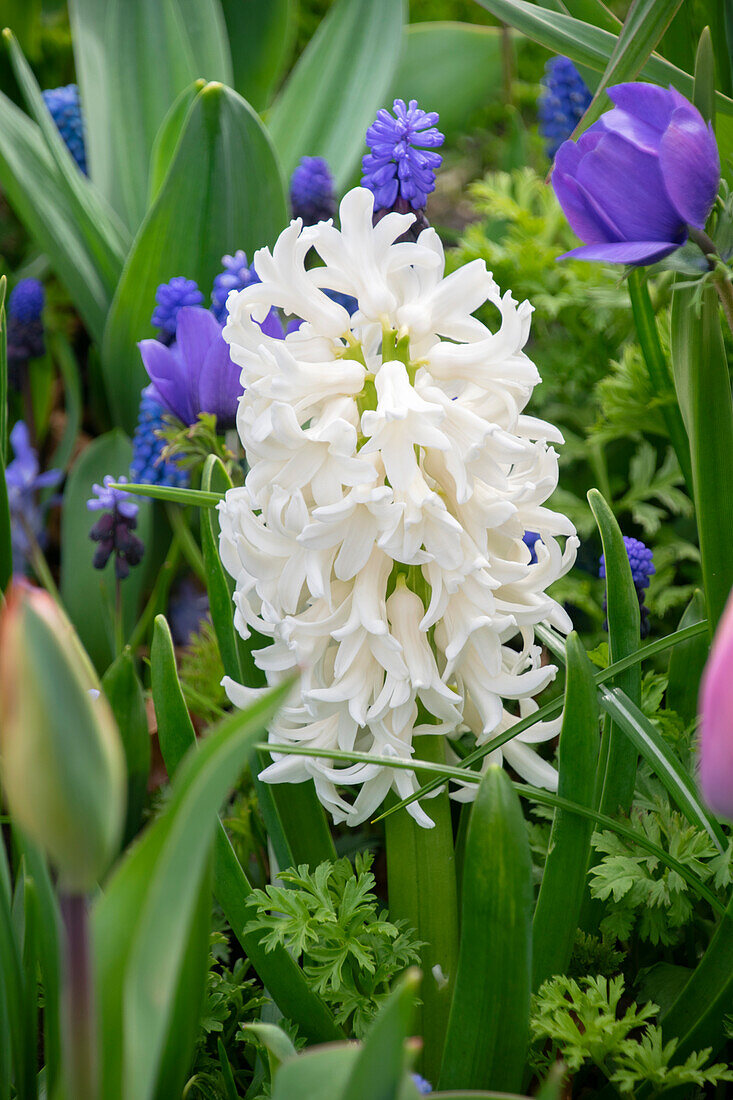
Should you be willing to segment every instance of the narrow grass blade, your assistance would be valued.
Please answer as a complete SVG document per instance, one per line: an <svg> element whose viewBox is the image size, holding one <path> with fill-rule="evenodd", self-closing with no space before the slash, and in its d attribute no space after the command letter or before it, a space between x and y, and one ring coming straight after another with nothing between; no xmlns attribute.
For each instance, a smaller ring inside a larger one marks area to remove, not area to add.
<svg viewBox="0 0 733 1100"><path fill-rule="evenodd" d="M707 812L699 798L692 778L654 726L634 702L619 689L601 687L600 692L602 708L610 715L621 733L626 736L634 747L634 752L642 754L664 786L672 799L690 823L706 832L721 851L725 850L727 843L726 837L717 821Z"/></svg>
<svg viewBox="0 0 733 1100"><path fill-rule="evenodd" d="M133 483L112 483L112 488L119 488L132 494L184 505L190 505L203 508L215 508L220 501L224 499L224 494L217 492L204 492L200 490L163 486Z"/></svg>
<svg viewBox="0 0 733 1100"><path fill-rule="evenodd" d="M662 350L645 275L637 268L631 271L627 281L637 335L650 382L654 393L671 399L660 406L668 433L689 491L692 492L693 487L689 440L677 402L671 370Z"/></svg>
<svg viewBox="0 0 733 1100"><path fill-rule="evenodd" d="M439 1084L442 1089L481 1088L516 1091L522 1082L529 1036L533 899L531 857L523 812L505 770L490 765L482 781L471 812L463 876L461 944Z"/></svg>
<svg viewBox="0 0 733 1100"><path fill-rule="evenodd" d="M549 844L548 853L533 921L533 986L535 990L551 975L565 972L572 953L585 886L592 829L592 823L556 809ZM577 635L573 632L567 640L567 671L563 725L560 738L558 795L572 798L577 802L594 809L594 793L599 744L597 691L592 666Z"/></svg>
<svg viewBox="0 0 733 1100"><path fill-rule="evenodd" d="M680 715L686 724L691 723L696 716L700 681L709 650L707 628L704 632L675 647L670 656L668 672L668 684L666 696L666 706ZM694 624L702 626L705 620L705 610L704 597L700 590L696 589L690 602L684 612L679 625L681 630Z"/></svg>
<svg viewBox="0 0 733 1100"><path fill-rule="evenodd" d="M126 649L108 669L102 679L102 687L110 703L120 734L125 755L127 774L127 807L124 840L125 845L133 839L139 829L145 804L151 757L151 741L143 691L131 652Z"/></svg>
<svg viewBox="0 0 733 1100"><path fill-rule="evenodd" d="M196 741L195 733L179 681L172 638L168 624L163 615L158 615L155 620L151 656L151 673L153 697L158 729L158 738L168 773L172 779L182 759Z"/></svg>
<svg viewBox="0 0 733 1100"><path fill-rule="evenodd" d="M627 553L619 526L608 504L598 490L592 489L588 494L589 503L600 531L605 561L610 661L614 662L639 649L640 640L640 615L638 598L633 582ZM614 814L619 811L628 812L633 796L638 755L636 749L614 724L610 723L604 731L597 781L598 805L603 812ZM637 706L641 698L641 684L640 667L636 664L614 678L614 684L622 689Z"/></svg>

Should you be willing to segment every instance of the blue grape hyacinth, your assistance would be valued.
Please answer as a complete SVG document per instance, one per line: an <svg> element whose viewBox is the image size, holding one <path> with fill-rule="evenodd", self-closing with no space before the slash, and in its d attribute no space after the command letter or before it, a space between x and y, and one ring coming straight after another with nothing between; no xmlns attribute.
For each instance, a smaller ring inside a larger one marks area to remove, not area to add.
<svg viewBox="0 0 733 1100"><path fill-rule="evenodd" d="M246 253L240 249L232 255L226 255L222 257L223 271L215 277L211 296L212 312L221 325L226 322L227 316L226 301L230 292L234 290L241 290L250 285L260 281L253 267L249 265Z"/></svg>
<svg viewBox="0 0 733 1100"><path fill-rule="evenodd" d="M176 276L167 282L159 285L156 291L156 306L152 315L151 324L160 330L162 342L168 343L175 337L179 312L184 307L201 305L203 301L203 296L196 282L183 276Z"/></svg>
<svg viewBox="0 0 733 1100"><path fill-rule="evenodd" d="M632 578L639 602L641 619L640 625L642 638L646 637L650 632L649 611L645 604L645 591L649 586L650 578L656 571L653 562L653 552L642 541L630 536L624 536L623 539L631 568ZM605 555L600 556L599 573L600 578L606 578ZM607 606L607 600L604 596L604 611ZM607 621L603 628L607 629Z"/></svg>
<svg viewBox="0 0 733 1100"><path fill-rule="evenodd" d="M292 175L290 187L290 198L293 217L302 219L304 225L308 226L334 217L337 205L334 181L327 163L322 157L303 157Z"/></svg>
<svg viewBox="0 0 733 1100"><path fill-rule="evenodd" d="M189 484L188 472L176 462L166 461L161 457L166 443L155 432L165 427L164 417L167 411L157 394L154 386L151 385L142 390L138 418L133 438L133 455L130 467L130 476L132 481L174 487L184 487Z"/></svg>
<svg viewBox="0 0 733 1100"><path fill-rule="evenodd" d="M19 281L10 294L7 303L7 349L9 378L11 385L17 388L21 381L21 369L28 360L43 356L45 352L44 330L42 316L45 300L44 286L35 278L27 278Z"/></svg>
<svg viewBox="0 0 733 1100"><path fill-rule="evenodd" d="M45 90L42 94L46 105L68 149L81 171L86 175L87 167L83 120L78 87L75 83L53 89Z"/></svg>
<svg viewBox="0 0 733 1100"><path fill-rule="evenodd" d="M438 113L422 111L416 100L411 100L407 106L403 99L395 99L392 114L384 107L378 111L376 121L367 129L366 140L371 151L362 158L363 173L362 184L375 194L374 211L398 209L402 212L424 210L428 196L435 189L435 172L442 162L442 156L432 150L444 143L444 135L437 129Z"/></svg>
<svg viewBox="0 0 733 1100"><path fill-rule="evenodd" d="M138 505L128 492L113 487L112 482L123 484L128 480L123 476L116 479L107 474L102 485L93 484L94 496L87 501L87 509L103 513L90 530L90 538L98 544L93 560L94 568L103 569L113 554L115 562L115 575L118 581L128 577L130 567L140 564L144 553L144 543L134 532L137 525Z"/></svg>
<svg viewBox="0 0 733 1100"><path fill-rule="evenodd" d="M572 61L568 57L559 56L549 60L545 67L545 74L541 82L542 90L538 102L538 117L540 134L545 139L547 156L552 160L563 142L570 137L591 101L592 95Z"/></svg>

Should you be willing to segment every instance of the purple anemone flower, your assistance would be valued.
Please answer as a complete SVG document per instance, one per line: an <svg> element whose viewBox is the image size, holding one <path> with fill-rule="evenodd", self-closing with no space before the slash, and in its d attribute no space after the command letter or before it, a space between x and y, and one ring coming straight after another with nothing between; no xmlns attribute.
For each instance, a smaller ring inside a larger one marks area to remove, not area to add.
<svg viewBox="0 0 733 1100"><path fill-rule="evenodd" d="M167 346L154 339L143 340L138 345L148 374L162 402L169 411L186 425L193 425L201 412L214 414L221 429L235 424L239 396L241 397L240 368L231 361L228 344L223 339L221 327L209 310L195 306L185 306L178 313L175 344Z"/></svg>
<svg viewBox="0 0 733 1100"><path fill-rule="evenodd" d="M37 453L31 444L28 428L23 421L17 421L10 434L9 439L15 456L5 470L11 526L11 545L14 572L22 573L32 551L34 542L42 547L45 541L44 522L44 510L55 501L51 500L42 505L37 504L38 490L57 486L64 476L63 471L55 469L41 473Z"/></svg>
<svg viewBox="0 0 733 1100"><path fill-rule="evenodd" d="M689 226L703 229L716 196L720 178L720 161L714 134L697 109L677 91L642 83L627 83L607 89L614 106L575 142L567 141L558 149L551 183L574 232L586 243L564 255L582 259L637 265L655 263L685 243Z"/></svg>

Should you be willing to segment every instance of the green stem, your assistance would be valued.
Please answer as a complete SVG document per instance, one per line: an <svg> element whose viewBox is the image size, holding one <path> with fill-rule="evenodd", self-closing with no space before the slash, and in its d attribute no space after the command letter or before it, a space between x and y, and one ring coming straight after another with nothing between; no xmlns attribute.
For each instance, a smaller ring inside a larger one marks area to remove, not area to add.
<svg viewBox="0 0 733 1100"><path fill-rule="evenodd" d="M450 806L447 790L427 802L425 810L435 823L432 829L421 828L404 809L392 815L386 821L387 869L390 914L393 920L406 920L424 943L421 953L423 980L420 992L419 1027L424 1043L421 1059L421 1071L433 1083L438 1080L456 970L458 949L458 912L454 850ZM415 752L420 758L441 762L445 761L445 746L442 738L430 735L415 739Z"/></svg>
<svg viewBox="0 0 733 1100"><path fill-rule="evenodd" d="M29 545L29 559L36 577L57 603L62 606L61 597L44 554L34 532L23 516L18 516Z"/></svg>
<svg viewBox="0 0 733 1100"><path fill-rule="evenodd" d="M119 657L122 652L124 645L123 609L122 598L122 591L120 578L116 576L115 583L114 631L115 649L115 657Z"/></svg>
<svg viewBox="0 0 733 1100"><path fill-rule="evenodd" d="M173 531L179 543L180 548L189 565L205 586L207 583L207 577L201 552L189 527L182 509L178 506L166 503L166 512Z"/></svg>
<svg viewBox="0 0 733 1100"><path fill-rule="evenodd" d="M180 556L180 546L176 535L174 535L167 555L145 607L128 640L127 645L134 654L137 648L142 642L156 614L165 607L167 594L170 588Z"/></svg>
<svg viewBox="0 0 733 1100"><path fill-rule="evenodd" d="M729 326L733 333L733 287L725 267L722 262L714 242L705 231L689 226L689 236L692 241L697 244L705 256L710 270L714 272L713 282Z"/></svg>

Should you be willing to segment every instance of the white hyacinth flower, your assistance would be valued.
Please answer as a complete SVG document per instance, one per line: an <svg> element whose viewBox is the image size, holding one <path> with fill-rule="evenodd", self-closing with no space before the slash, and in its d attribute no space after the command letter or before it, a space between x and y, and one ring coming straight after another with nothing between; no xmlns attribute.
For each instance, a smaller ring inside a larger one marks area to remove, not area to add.
<svg viewBox="0 0 733 1100"><path fill-rule="evenodd" d="M329 221L304 229L296 219L273 247L254 254L259 283L229 294L225 339L243 373L237 425L250 468L243 487L229 490L220 508L222 562L235 580L235 625L245 639L253 629L273 641L254 654L270 685L299 670L298 688L268 730L271 743L371 754L374 764L279 754L260 777L269 782L314 781L320 799L336 821L356 825L374 813L392 788L401 799L419 789L414 772L385 766L378 758L411 759L416 734L456 738L470 730L481 745L537 707L532 698L551 682L557 669L542 662L533 627L545 621L565 633L572 627L566 613L546 592L573 564L578 540L569 519L543 507L557 485L559 430L522 412L541 377L522 350L529 334L531 306L501 293L481 260L445 277L442 244L433 229L424 230L416 243L397 242L415 218L391 212L373 227L373 193L357 187L342 199L339 231ZM557 722L533 726L492 754L534 785L553 787L556 772L531 746L557 734ZM258 327L273 305L303 320L300 328L278 341ZM488 300L502 317L495 333L472 314ZM224 686L235 706L251 703L254 691L227 679ZM324 293L328 290L352 295L359 304L353 315ZM539 533L535 563L522 537L527 530ZM433 823L417 801L408 810L425 827ZM306 268L306 254L313 247L324 265Z"/></svg>

